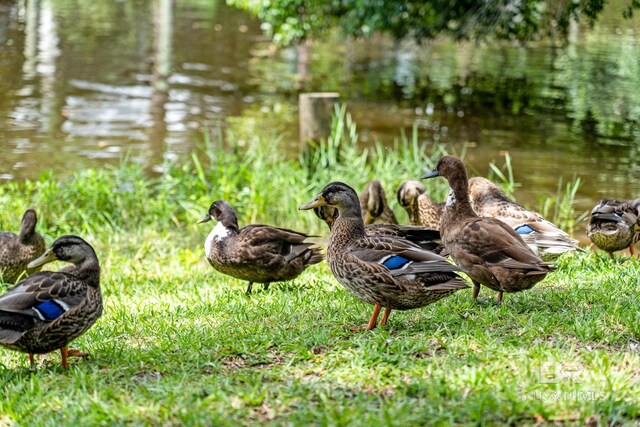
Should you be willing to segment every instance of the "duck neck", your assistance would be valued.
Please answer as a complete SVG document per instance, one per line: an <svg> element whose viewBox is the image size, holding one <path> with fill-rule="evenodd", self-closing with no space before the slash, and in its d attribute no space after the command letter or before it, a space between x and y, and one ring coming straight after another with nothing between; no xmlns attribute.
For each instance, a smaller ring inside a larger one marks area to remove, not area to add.
<svg viewBox="0 0 640 427"><path fill-rule="evenodd" d="M19 241L23 244L27 244L31 242L36 234L35 231L35 222L30 221L26 221L22 224L19 236Z"/></svg>
<svg viewBox="0 0 640 427"><path fill-rule="evenodd" d="M469 194L468 183L466 175L466 171L462 171L459 175L454 176L449 179L450 191L445 204L445 216L455 215L457 217L475 217L477 216L472 207L469 198Z"/></svg>
<svg viewBox="0 0 640 427"><path fill-rule="evenodd" d="M220 224L222 229L223 227L228 233L236 235L239 231L239 228L237 218L235 211L231 210L223 213L223 214L219 219L218 225L216 225L217 228Z"/></svg>
<svg viewBox="0 0 640 427"><path fill-rule="evenodd" d="M100 267L97 259L87 258L80 263L76 265L68 267L64 271L71 274L90 286L99 289L100 287Z"/></svg>
<svg viewBox="0 0 640 427"><path fill-rule="evenodd" d="M361 213L359 206L356 207L358 209L348 208L340 212L331 229L330 241L330 245L334 247L342 247L349 243L352 239L356 239L365 236L365 228Z"/></svg>

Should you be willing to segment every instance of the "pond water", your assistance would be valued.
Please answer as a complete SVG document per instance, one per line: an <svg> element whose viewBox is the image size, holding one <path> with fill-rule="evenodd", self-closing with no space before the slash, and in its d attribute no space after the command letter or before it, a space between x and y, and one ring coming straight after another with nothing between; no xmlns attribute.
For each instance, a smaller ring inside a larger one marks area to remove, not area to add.
<svg viewBox="0 0 640 427"><path fill-rule="evenodd" d="M20 0L0 2L0 180L35 178L45 169L63 172L117 161L126 155L156 170L166 161L190 152L203 129L214 130L242 120L275 129L294 147L297 136L297 96L303 91L338 91L356 122L366 144L376 139L389 142L417 123L420 139L468 147L467 158L473 173L486 174L490 160L502 164L505 151L511 155L517 181L525 184L515 193L522 202L534 201L556 192L557 178L581 177L583 184L578 194L577 209L589 209L600 197L640 198L640 19L625 20L620 16L624 1L612 1L595 28L575 25L566 46L554 47L551 41L525 46L509 43L454 43L443 39L417 46L410 42L397 43L380 37L364 41L331 41L313 43L306 49L276 49L260 31L260 22L218 0L136 1Z"/></svg>

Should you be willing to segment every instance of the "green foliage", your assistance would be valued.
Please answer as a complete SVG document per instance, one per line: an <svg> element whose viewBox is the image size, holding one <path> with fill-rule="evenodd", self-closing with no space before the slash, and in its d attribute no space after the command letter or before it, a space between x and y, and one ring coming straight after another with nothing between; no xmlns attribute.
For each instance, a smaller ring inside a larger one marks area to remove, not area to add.
<svg viewBox="0 0 640 427"><path fill-rule="evenodd" d="M386 32L397 38L412 37L418 40L430 39L442 34L450 36L455 39L476 39L490 37L506 39L529 40L559 32L563 37L568 33L571 20L584 18L592 24L602 11L605 0L583 0L564 2L553 2L545 0L521 1L517 2L502 0L481 1L469 0L411 0L407 1L367 0L333 0L329 1L311 0L226 0L230 4L252 12L268 25L268 30L278 44L286 44L309 37L321 36L336 26L347 36L368 36L376 32ZM625 17L632 17L634 9L640 8L640 2L633 0L628 2L624 12Z"/></svg>

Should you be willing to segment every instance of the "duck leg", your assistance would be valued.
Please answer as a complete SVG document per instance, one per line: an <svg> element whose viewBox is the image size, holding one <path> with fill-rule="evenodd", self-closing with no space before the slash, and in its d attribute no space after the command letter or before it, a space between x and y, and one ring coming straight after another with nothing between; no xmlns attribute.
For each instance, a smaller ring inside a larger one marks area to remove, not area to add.
<svg viewBox="0 0 640 427"><path fill-rule="evenodd" d="M481 284L475 281L473 281L473 291L472 298L475 300L477 300L480 290Z"/></svg>
<svg viewBox="0 0 640 427"><path fill-rule="evenodd" d="M68 368L68 363L67 358L68 354L68 350L67 346L64 346L60 348L61 354L62 363L62 367L66 369Z"/></svg>
<svg viewBox="0 0 640 427"><path fill-rule="evenodd" d="M634 247L632 244L629 248L630 254L632 256L634 256Z"/></svg>
<svg viewBox="0 0 640 427"><path fill-rule="evenodd" d="M503 296L503 292L501 291L499 291L498 294L497 301L496 299L497 304L501 304Z"/></svg>
<svg viewBox="0 0 640 427"><path fill-rule="evenodd" d="M252 292L252 288L253 282L249 282L245 293L246 295L250 295Z"/></svg>
<svg viewBox="0 0 640 427"><path fill-rule="evenodd" d="M381 326L386 326L388 321L389 316L392 310L391 308L386 307L381 320L380 325Z"/></svg>
<svg viewBox="0 0 640 427"><path fill-rule="evenodd" d="M377 319L381 309L382 308L380 304L375 304L374 309L374 310L367 326L367 330L372 330L376 327L377 323Z"/></svg>
<svg viewBox="0 0 640 427"><path fill-rule="evenodd" d="M267 291L269 287L270 283L264 283L264 291Z"/></svg>
<svg viewBox="0 0 640 427"><path fill-rule="evenodd" d="M30 368L33 369L34 367L34 355L32 353L28 353L28 359L30 363Z"/></svg>

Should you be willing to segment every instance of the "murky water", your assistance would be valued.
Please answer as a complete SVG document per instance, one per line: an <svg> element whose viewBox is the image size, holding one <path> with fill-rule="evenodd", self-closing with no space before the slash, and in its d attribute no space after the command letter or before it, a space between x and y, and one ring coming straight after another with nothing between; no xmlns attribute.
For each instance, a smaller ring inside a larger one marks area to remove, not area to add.
<svg viewBox="0 0 640 427"><path fill-rule="evenodd" d="M510 152L518 181L526 184L516 195L530 202L555 192L558 177L582 177L578 208L587 210L599 197L640 198L640 18L628 22L620 17L621 1L613 3L595 28L574 27L568 47L554 47L548 42L531 45L455 43L443 40L418 46L379 38L363 41L313 43L308 50L309 62L298 48L276 50L261 33L259 22L219 1L200 0L175 2L170 14L163 8L170 0L124 2L61 0L0 1L0 180L34 178L47 168L62 172L116 161L126 155L158 170L164 161L189 152L200 132L226 126L230 120L255 120L278 131L294 146L297 135L297 96L300 91L339 91L363 134L363 144L378 138L388 142L417 122L421 139L469 147L467 157L474 173L487 174L489 161L502 162L501 153Z"/></svg>

